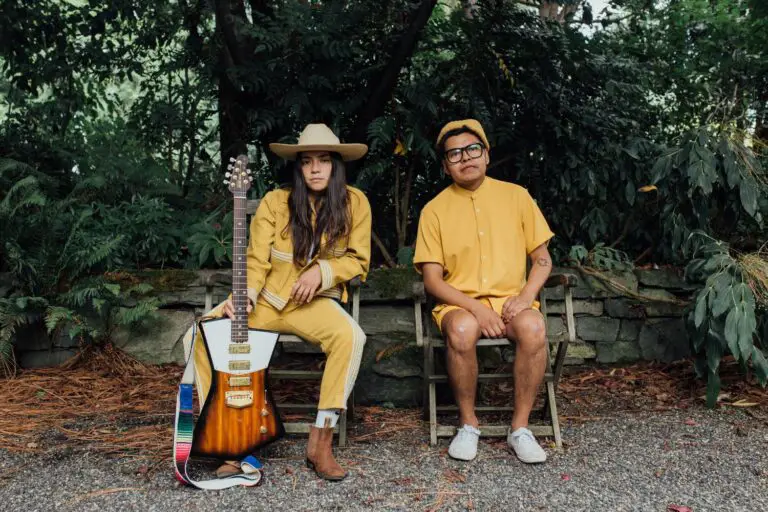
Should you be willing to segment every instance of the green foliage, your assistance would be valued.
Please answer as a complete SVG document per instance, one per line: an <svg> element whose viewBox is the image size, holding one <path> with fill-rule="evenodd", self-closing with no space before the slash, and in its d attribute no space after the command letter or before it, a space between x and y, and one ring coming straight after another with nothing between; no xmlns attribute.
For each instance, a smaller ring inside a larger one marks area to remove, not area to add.
<svg viewBox="0 0 768 512"><path fill-rule="evenodd" d="M696 370L700 377L708 379L707 403L711 408L715 405L720 388L718 370L722 357L729 353L746 369L750 361L760 382L764 387L768 382L768 364L763 351L768 349L757 334L758 314L755 296L741 263L730 254L727 244L713 239L700 231L695 231L687 241L693 258L686 268L686 278L695 282L704 282L703 288L698 291L688 318L694 352L697 356Z"/></svg>
<svg viewBox="0 0 768 512"><path fill-rule="evenodd" d="M188 239L189 251L190 255L196 259L197 264L201 267L209 265L213 263L222 266L232 261L233 211L226 213L219 211L212 214L208 218L194 226L193 233Z"/></svg>
<svg viewBox="0 0 768 512"><path fill-rule="evenodd" d="M599 270L631 270L634 266L627 254L623 252L610 247L606 247L603 243L597 243L593 249L589 251L582 245L576 245L572 247L569 252L568 262L572 264L591 267Z"/></svg>

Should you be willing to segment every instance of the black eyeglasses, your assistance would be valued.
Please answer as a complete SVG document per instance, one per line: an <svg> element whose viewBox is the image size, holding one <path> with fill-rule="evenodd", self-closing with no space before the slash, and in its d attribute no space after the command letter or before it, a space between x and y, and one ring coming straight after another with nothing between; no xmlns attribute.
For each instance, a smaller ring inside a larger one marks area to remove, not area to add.
<svg viewBox="0 0 768 512"><path fill-rule="evenodd" d="M484 145L480 143L473 143L464 147L451 149L444 152L444 157L447 162L452 163L459 163L462 159L462 153L466 153L469 160L476 159L482 156L484 148Z"/></svg>

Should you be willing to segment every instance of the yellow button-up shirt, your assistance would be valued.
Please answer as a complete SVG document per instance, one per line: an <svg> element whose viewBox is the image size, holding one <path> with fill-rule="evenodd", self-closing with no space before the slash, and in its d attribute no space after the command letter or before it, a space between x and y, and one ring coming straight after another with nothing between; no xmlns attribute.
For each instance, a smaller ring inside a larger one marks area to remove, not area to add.
<svg viewBox="0 0 768 512"><path fill-rule="evenodd" d="M554 236L540 210L526 189L517 185L486 177L478 189L471 191L454 184L444 190L424 207L420 218L414 260L418 272L424 263L433 262L442 265L444 282L473 298L501 298L519 295L526 281L527 255Z"/></svg>
<svg viewBox="0 0 768 512"><path fill-rule="evenodd" d="M318 263L322 277L322 283L317 295L346 300L344 283L357 276L365 280L369 269L371 234L371 210L366 196L358 189L348 186L351 223L349 236L333 248L325 248L325 240L321 241L320 251L316 250L311 260L305 265L298 267L293 263L293 247L289 224L290 220L288 201L290 189L279 189L267 193L261 201L250 225L250 234L247 255L247 292L250 299L255 303L259 295L276 309L283 310L289 303L291 290L300 275L314 263Z"/></svg>

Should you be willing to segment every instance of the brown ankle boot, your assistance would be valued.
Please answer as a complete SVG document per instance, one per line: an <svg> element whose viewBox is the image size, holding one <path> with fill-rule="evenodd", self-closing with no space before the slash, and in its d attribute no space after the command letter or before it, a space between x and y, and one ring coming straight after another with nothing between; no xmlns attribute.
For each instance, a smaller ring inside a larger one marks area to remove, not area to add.
<svg viewBox="0 0 768 512"><path fill-rule="evenodd" d="M309 468L314 470L320 478L331 481L340 481L347 477L347 472L338 464L333 455L332 450L333 428L319 428L311 425L307 449L307 454L306 463Z"/></svg>

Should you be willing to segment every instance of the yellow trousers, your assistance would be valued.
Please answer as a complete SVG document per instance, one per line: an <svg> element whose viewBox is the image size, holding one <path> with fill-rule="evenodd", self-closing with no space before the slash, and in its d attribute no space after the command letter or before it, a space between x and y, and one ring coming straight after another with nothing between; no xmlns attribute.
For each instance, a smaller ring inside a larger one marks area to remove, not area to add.
<svg viewBox="0 0 768 512"><path fill-rule="evenodd" d="M258 303L249 317L249 327L280 332L299 336L308 342L319 346L326 355L327 359L321 385L318 409L345 409L359 371L366 336L352 317L333 299L322 297L316 297L308 304L292 307L291 303L281 312L259 297ZM202 404L210 387L212 374L201 333L197 332L194 342L195 376L199 396ZM223 316L223 302L207 314L204 318L217 318ZM190 345L192 335L190 331L188 335Z"/></svg>

